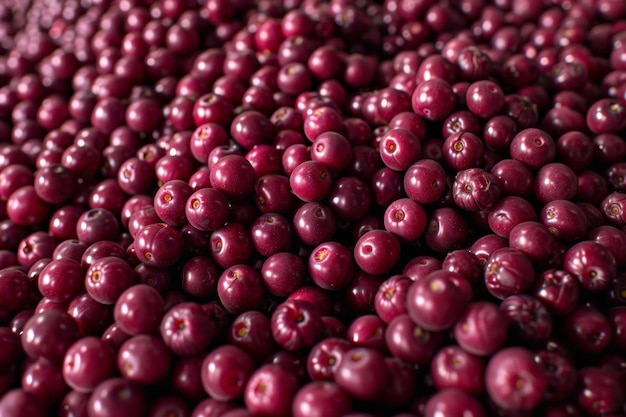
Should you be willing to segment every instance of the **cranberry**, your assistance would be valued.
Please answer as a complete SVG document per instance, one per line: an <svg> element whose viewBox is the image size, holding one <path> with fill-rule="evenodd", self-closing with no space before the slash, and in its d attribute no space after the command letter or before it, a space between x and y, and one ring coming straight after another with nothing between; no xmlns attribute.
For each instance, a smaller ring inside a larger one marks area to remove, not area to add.
<svg viewBox="0 0 626 417"><path fill-rule="evenodd" d="M462 245L467 239L469 227L467 221L460 211L452 207L442 207L431 212L428 220L427 227L424 234L424 241L429 248L437 252L445 252L456 249Z"/></svg>
<svg viewBox="0 0 626 417"><path fill-rule="evenodd" d="M558 239L568 242L572 242L580 240L585 234L587 227L586 222L579 220L585 218L585 214L580 207L568 200L554 200L544 205L541 211L540 217L542 222L546 225L551 233Z"/></svg>
<svg viewBox="0 0 626 417"><path fill-rule="evenodd" d="M574 245L567 250L563 261L563 265L565 270L577 277L581 285L582 289L594 292L602 291L607 289L616 273L616 264L615 259L609 249L599 243L591 241L582 241Z"/></svg>
<svg viewBox="0 0 626 417"><path fill-rule="evenodd" d="M348 350L338 367L335 373L335 382L342 388L352 395L357 398L363 399L375 397L380 394L388 381L389 371L382 354L373 349L360 347ZM362 379L365 374L373 374L379 376L376 378Z"/></svg>
<svg viewBox="0 0 626 417"><path fill-rule="evenodd" d="M453 273L447 271L441 270L432 272L421 279L412 284L407 293L407 311L411 318L418 324L428 330L435 331L441 331L451 327L457 320L463 311L465 306L465 300L456 282L452 279ZM444 311L440 310L442 305L450 306ZM462 277L455 276L455 279L465 280Z"/></svg>
<svg viewBox="0 0 626 417"><path fill-rule="evenodd" d="M202 384L207 393L214 399L222 401L228 401L237 399L243 396L247 382L255 370L255 366L251 357L242 349L232 345L224 345L215 349L209 354L205 358L202 363L201 370Z"/></svg>
<svg viewBox="0 0 626 417"><path fill-rule="evenodd" d="M130 335L134 335L153 332L158 328L164 311L164 301L162 297L155 288L145 284L137 284L125 290L120 296L116 302L114 312L114 317L116 322L124 332Z"/></svg>
<svg viewBox="0 0 626 417"><path fill-rule="evenodd" d="M323 328L320 311L315 305L303 300L291 299L277 306L272 315L272 333L277 343L281 346L291 351L301 350L302 348L312 346L319 341L322 336Z"/></svg>
<svg viewBox="0 0 626 417"><path fill-rule="evenodd" d="M71 315L63 311L57 310L48 310L32 316L26 323L21 337L22 343L22 347L27 355L33 359L44 358L55 364L61 364L68 348L80 337L78 325Z"/></svg>
<svg viewBox="0 0 626 417"><path fill-rule="evenodd" d="M615 133L623 129L624 125L622 114L625 111L623 105L617 100L608 98L604 98L593 103L587 111L586 118L587 125L591 131L598 134L609 133Z"/></svg>
<svg viewBox="0 0 626 417"><path fill-rule="evenodd" d="M228 210L230 206L229 201L223 193L213 188L202 188L192 193L190 192L185 200L184 213L181 217L181 220L185 219L194 227L199 230L206 231L210 231L215 230L223 226L227 221L229 214ZM164 198L167 198L167 192L164 193Z"/></svg>
<svg viewBox="0 0 626 417"><path fill-rule="evenodd" d="M507 340L509 323L499 310L496 304L486 301L477 301L470 304L456 323L454 329L454 334L455 338L461 347L468 352L473 354L482 356L489 355L499 350Z"/></svg>
<svg viewBox="0 0 626 417"><path fill-rule="evenodd" d="M490 174L478 168L472 168L459 172L456 176L452 187L453 199L458 206L469 211L481 211L491 208L498 200L500 196L500 189L495 178Z"/></svg>
<svg viewBox="0 0 626 417"><path fill-rule="evenodd" d="M430 373L433 379L433 382L439 390L452 389L458 389L472 395L480 395L484 390L484 385L485 363L481 358L468 353L458 346L451 345L440 349L435 355L432 360Z"/></svg>
<svg viewBox="0 0 626 417"><path fill-rule="evenodd" d="M436 161L429 159L423 159L416 162L409 167L405 173L404 178L404 189L409 197L419 203L424 204L434 203L442 197L446 190L446 181L445 172L442 166Z"/></svg>
<svg viewBox="0 0 626 417"><path fill-rule="evenodd" d="M77 392L88 393L92 392L100 383L114 376L116 372L116 361L115 352L107 342L96 337L91 336L79 340L70 346L65 355L62 368L64 381Z"/></svg>
<svg viewBox="0 0 626 417"><path fill-rule="evenodd" d="M600 415L603 413L618 412L624 400L624 394L618 389L619 385L616 380L616 374L610 371L598 368L590 367L581 370L579 376L581 383L578 393L577 402L585 411L591 415Z"/></svg>
<svg viewBox="0 0 626 417"><path fill-rule="evenodd" d="M516 347L510 347L500 351L491 358L486 369L486 388L491 399L500 407L506 410L517 411L532 410L542 401L544 393L548 385L548 380L539 365L535 363L533 356L527 349Z"/></svg>
<svg viewBox="0 0 626 417"><path fill-rule="evenodd" d="M252 253L252 244L246 227L242 223L232 222L216 230L211 234L210 241L211 254L213 258L221 267L225 268L248 261Z"/></svg>
<svg viewBox="0 0 626 417"><path fill-rule="evenodd" d="M453 416L467 414L468 416L479 417L486 415L484 408L474 397L458 389L450 388L438 392L429 398L425 405L424 416L433 417L438 415L443 412Z"/></svg>
<svg viewBox="0 0 626 417"><path fill-rule="evenodd" d="M384 334L387 347L394 356L408 363L419 364L427 364L433 357L444 342L444 333L440 332L427 330L414 322L408 314L399 314L390 321Z"/></svg>
<svg viewBox="0 0 626 417"><path fill-rule="evenodd" d="M260 273L255 269L247 265L241 264L234 265L226 269L219 278L217 290L220 300L228 312L232 314L239 314L245 311L260 308L263 303L263 285Z"/></svg>
<svg viewBox="0 0 626 417"><path fill-rule="evenodd" d="M556 145L552 137L545 131L535 128L527 128L517 133L513 138L510 145L510 149L511 157L527 165L532 169L537 169L550 162L555 158L556 152Z"/></svg>
<svg viewBox="0 0 626 417"><path fill-rule="evenodd" d="M257 369L250 377L246 386L244 396L244 400L247 407L250 411L260 413L270 413L276 415L286 415L291 413L291 404L298 389L298 380L296 375L289 370L279 365L273 364L266 364Z"/></svg>
<svg viewBox="0 0 626 417"><path fill-rule="evenodd" d="M293 401L292 410L294 417L302 417L306 416L317 417L319 416L338 417L342 416L349 412L352 408L350 396L341 388L333 382L327 381L314 381L306 384L299 389L295 396Z"/></svg>
<svg viewBox="0 0 626 417"><path fill-rule="evenodd" d="M14 388L6 393L0 401L0 411L9 415L20 415L38 417L42 417L46 415L47 411L45 402L41 401L39 396L34 393L31 393L21 388Z"/></svg>
<svg viewBox="0 0 626 417"><path fill-rule="evenodd" d="M138 259L150 266L165 267L170 266L181 257L184 247L182 235L178 230L164 223L155 223L144 226L137 234L135 248Z"/></svg>
<svg viewBox="0 0 626 417"><path fill-rule="evenodd" d="M354 257L357 264L364 272L376 275L389 272L394 265L399 259L401 255L401 249L400 244L396 237L391 233L383 230L373 230L364 234L357 242L354 249Z"/></svg>
<svg viewBox="0 0 626 417"><path fill-rule="evenodd" d="M600 311L593 307L580 306L567 316L565 324L565 328L568 340L576 345L577 349L586 353L594 353L601 352L608 348L612 337L609 320Z"/></svg>
<svg viewBox="0 0 626 417"><path fill-rule="evenodd" d="M539 342L547 340L552 335L553 325L553 321L546 307L537 299L528 295L513 295L508 297L501 303L500 308L512 324L521 339L533 342Z"/></svg>
<svg viewBox="0 0 626 417"><path fill-rule="evenodd" d="M448 166L458 171L471 168L480 167L482 164L484 156L484 147L483 143L478 136L470 132L462 132L450 134L443 144L443 159Z"/></svg>
<svg viewBox="0 0 626 417"><path fill-rule="evenodd" d="M137 413L141 414L146 412L147 408L147 400L143 387L123 378L113 377L104 381L97 386L90 397L88 403L88 413L93 415L102 417L109 413L114 413L118 415L123 415L126 413L129 415Z"/></svg>

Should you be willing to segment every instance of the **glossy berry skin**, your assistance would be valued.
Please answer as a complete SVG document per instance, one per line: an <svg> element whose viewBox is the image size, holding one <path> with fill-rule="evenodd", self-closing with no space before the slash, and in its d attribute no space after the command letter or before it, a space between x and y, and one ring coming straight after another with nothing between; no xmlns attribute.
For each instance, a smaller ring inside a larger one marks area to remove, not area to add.
<svg viewBox="0 0 626 417"><path fill-rule="evenodd" d="M328 168L332 175L337 175L343 172L348 166L352 157L352 148L350 143L344 135L336 132L327 131L322 133L315 138L310 149L311 160L324 164Z"/></svg>
<svg viewBox="0 0 626 417"><path fill-rule="evenodd" d="M216 348L208 354L202 362L201 371L202 385L211 398L221 401L229 401L238 399L242 397L245 391L245 387L250 377L256 369L255 364L251 356L242 349L232 345L224 345Z"/></svg>
<svg viewBox="0 0 626 417"><path fill-rule="evenodd" d="M339 242L329 241L321 244L314 248L308 258L308 274L316 285L327 290L338 290L344 288L350 283L353 278L355 270L355 264L353 256L349 248Z"/></svg>
<svg viewBox="0 0 626 417"><path fill-rule="evenodd" d="M294 417L340 417L346 415L352 408L352 404L351 397L346 392L333 382L327 381L313 381L302 386L295 395L292 405L292 412Z"/></svg>
<svg viewBox="0 0 626 417"><path fill-rule="evenodd" d="M534 283L534 267L532 261L523 253L511 248L501 248L494 251L489 257L485 266L485 283L490 293L499 299L503 299L511 295L524 293L530 290Z"/></svg>
<svg viewBox="0 0 626 417"><path fill-rule="evenodd" d="M375 398L382 392L389 378L389 372L383 356L380 352L369 348L358 347L349 350L345 354L335 373L335 382L355 398L360 399ZM377 378L364 378L365 375L377 375Z"/></svg>
<svg viewBox="0 0 626 417"><path fill-rule="evenodd" d="M499 185L502 196L515 196L526 197L531 196L533 184L533 174L529 167L523 163L513 159L507 158L499 161L491 168L490 172L494 177Z"/></svg>
<svg viewBox="0 0 626 417"><path fill-rule="evenodd" d="M51 205L37 195L36 189L31 185L26 185L14 191L8 198L6 202L6 212L9 219L19 225L26 226L33 226L44 221L48 216L51 209Z"/></svg>
<svg viewBox="0 0 626 417"><path fill-rule="evenodd" d="M98 384L112 377L116 374L117 368L116 357L114 349L105 341L100 338L93 336L77 340L68 350L65 355L62 368L64 380L73 390L83 393L89 393L93 391Z"/></svg>
<svg viewBox="0 0 626 417"><path fill-rule="evenodd" d="M293 234L291 222L281 215L276 213L265 213L254 220L250 227L250 232L252 244L255 250L264 257L270 256L276 253L287 251L291 249L293 245Z"/></svg>
<svg viewBox="0 0 626 417"><path fill-rule="evenodd" d="M605 197L601 202L600 208L605 218L610 224L618 226L626 224L626 213L625 206L626 202L624 198L626 194L619 192L613 192Z"/></svg>
<svg viewBox="0 0 626 417"><path fill-rule="evenodd" d="M500 310L504 314L511 324L513 332L520 340L532 343L538 343L547 341L552 335L553 329L553 319L546 307L539 300L532 296L524 294L522 295L513 295L506 298L500 305Z"/></svg>
<svg viewBox="0 0 626 417"><path fill-rule="evenodd" d="M250 377L246 386L244 394L244 401L249 411L256 413L270 415L282 416L290 415L293 398L298 390L299 384L297 376L291 371L277 364L267 364L258 368Z"/></svg>
<svg viewBox="0 0 626 417"><path fill-rule="evenodd" d="M443 120L453 111L456 105L457 99L451 86L447 81L437 78L433 78L420 83L413 92L411 101L413 111L417 114L428 120L438 121Z"/></svg>
<svg viewBox="0 0 626 417"><path fill-rule="evenodd" d="M445 341L445 332L439 332L429 331L415 323L408 314L400 314L392 319L385 330L384 335L384 340L388 349L394 357L411 364L425 365L430 362L437 351Z"/></svg>
<svg viewBox="0 0 626 417"><path fill-rule="evenodd" d="M212 188L202 188L192 193L186 200L184 212L186 220L194 227L199 230L206 231L211 231L223 226L226 222L229 216L230 203L224 194L216 189Z"/></svg>
<svg viewBox="0 0 626 417"><path fill-rule="evenodd" d="M588 109L586 115L586 121L587 125L591 131L597 134L610 133L616 133L622 130L626 127L626 123L624 120L624 114L626 110L623 104L616 100L611 98L603 98L592 104Z"/></svg>
<svg viewBox="0 0 626 417"><path fill-rule="evenodd" d="M617 268L614 256L607 247L594 241L585 241L574 244L566 252L563 261L563 268L578 278L582 289L592 292L599 292L607 289L617 272Z"/></svg>
<svg viewBox="0 0 626 417"><path fill-rule="evenodd" d="M454 201L458 206L465 210L472 211L482 211L490 208L500 199L500 189L496 180L491 174L479 168L472 168L458 172L455 177L452 187L452 193Z"/></svg>
<svg viewBox="0 0 626 417"><path fill-rule="evenodd" d="M539 299L552 313L560 315L568 314L575 309L578 304L580 296L580 284L576 276L564 270L558 269L549 269L541 273L537 278L534 291L535 297Z"/></svg>
<svg viewBox="0 0 626 417"><path fill-rule="evenodd" d="M94 335L101 334L111 322L113 313L113 306L102 304L94 300L87 292L74 298L69 304L66 311L72 316L78 325L82 336Z"/></svg>
<svg viewBox="0 0 626 417"><path fill-rule="evenodd" d="M36 396L49 403L55 403L62 399L68 390L68 386L65 384L62 373L58 366L44 359L40 359L29 364L23 371L21 378L21 387L26 391L35 394Z"/></svg>
<svg viewBox="0 0 626 417"><path fill-rule="evenodd" d="M408 197L421 204L428 204L436 202L444 195L447 186L445 170L439 162L431 159L421 159L410 166L405 173L403 183L403 187Z"/></svg>
<svg viewBox="0 0 626 417"><path fill-rule="evenodd" d="M84 270L79 263L72 259L58 259L50 261L41 271L37 283L39 291L44 297L53 301L63 303L68 302L84 290ZM13 297L19 296L19 291L13 292Z"/></svg>
<svg viewBox="0 0 626 417"><path fill-rule="evenodd" d="M472 354L480 356L487 356L492 354L499 350L507 340L509 331L509 324L507 320L500 311L497 304L487 301L476 301L469 304L455 325L454 330L454 336L458 344L466 351Z"/></svg>
<svg viewBox="0 0 626 417"><path fill-rule="evenodd" d="M382 352L385 350L385 345L384 336L387 325L384 321L374 314L365 314L354 319L347 329L345 337L351 342L353 346L366 347L376 349Z"/></svg>
<svg viewBox="0 0 626 417"><path fill-rule="evenodd" d="M393 275L380 284L376 293L374 303L376 312L381 319L388 323L394 318L407 312L406 307L406 295L413 282L408 276L402 275Z"/></svg>
<svg viewBox="0 0 626 417"><path fill-rule="evenodd" d="M248 230L243 224L236 222L232 222L212 232L210 239L210 245L211 255L216 262L223 268L227 268L247 261L252 254L252 245Z"/></svg>
<svg viewBox="0 0 626 417"><path fill-rule="evenodd" d="M114 314L115 321L124 332L130 335L135 335L145 333L151 333L158 329L164 310L164 300L160 293L153 287L146 284L136 284L123 292L115 303Z"/></svg>
<svg viewBox="0 0 626 417"><path fill-rule="evenodd" d="M584 411L593 416L598 416L611 413L619 413L623 407L624 399L624 392L619 390L619 382L617 382L617 375L609 369L604 369L593 367L589 367L581 370L579 374L580 385L577 396L577 401Z"/></svg>
<svg viewBox="0 0 626 417"><path fill-rule="evenodd" d="M441 348L433 357L430 369L430 374L437 389L442 390L449 388L458 389L472 395L480 395L484 390L484 384L485 362L482 358L468 353L458 346L452 345Z"/></svg>
<svg viewBox="0 0 626 417"><path fill-rule="evenodd" d="M546 132L540 129L534 128L527 128L517 133L514 137L510 145L510 154L513 159L523 163L533 170L537 170L548 163L552 162L556 155L556 146L552 137Z"/></svg>
<svg viewBox="0 0 626 417"><path fill-rule="evenodd" d="M261 274L266 289L271 293L280 297L284 297L289 295L296 290L301 287L305 280L307 268L303 260L296 255L289 252L279 252L268 257L264 262L261 269Z"/></svg>
<svg viewBox="0 0 626 417"><path fill-rule="evenodd" d="M534 190L534 194L538 200L545 204L546 203L553 200L571 200L576 196L578 184L577 177L574 171L566 165L558 162L553 162L541 167L538 171L535 177Z"/></svg>
<svg viewBox="0 0 626 417"><path fill-rule="evenodd" d="M557 239L569 243L574 243L581 240L584 236L588 228L587 222L580 220L585 218L584 211L577 205L571 201L567 200L553 200L543 206L539 215L540 220Z"/></svg>
<svg viewBox="0 0 626 417"><path fill-rule="evenodd" d="M344 355L352 346L347 340L336 337L327 337L313 346L307 357L307 373L312 380L321 380L332 381L337 367L341 361Z"/></svg>
<svg viewBox="0 0 626 417"><path fill-rule="evenodd" d="M92 209L83 213L79 218L76 224L76 230L77 238L83 242L91 244L101 240L107 240L116 241L119 236L119 223L113 213L106 209Z"/></svg>
<svg viewBox="0 0 626 417"><path fill-rule="evenodd" d="M472 286L478 283L482 278L483 272L483 268L481 263L477 256L467 249L458 249L447 254L444 259L441 265L441 269L447 270L461 276L467 280Z"/></svg>
<svg viewBox="0 0 626 417"><path fill-rule="evenodd" d="M466 300L454 279L465 280L448 271L440 270L430 273L412 284L407 293L407 311L412 320L417 324L430 331L443 331L453 326L465 308Z"/></svg>
<svg viewBox="0 0 626 417"><path fill-rule="evenodd" d="M51 309L34 315L25 324L21 337L22 347L24 351L30 358L34 359L43 358L55 364L61 364L68 348L80 337L79 328L74 318L64 311Z"/></svg>
<svg viewBox="0 0 626 417"><path fill-rule="evenodd" d="M626 262L626 246L621 242L626 239L626 234L619 229L610 225L601 225L589 231L588 238L604 245L610 250L614 257L617 265L620 266Z"/></svg>
<svg viewBox="0 0 626 417"><path fill-rule="evenodd" d="M532 221L537 220L537 216L531 204L524 198L517 196L509 196L501 198L489 211L487 218L489 228L496 234L503 237L508 238L511 231L517 224L527 221Z"/></svg>
<svg viewBox="0 0 626 417"><path fill-rule="evenodd" d="M103 304L114 304L122 293L134 283L133 270L125 260L114 256L101 258L93 262L87 270L85 277L85 287L90 296L95 300Z"/></svg>
<svg viewBox="0 0 626 417"><path fill-rule="evenodd" d="M385 210L383 221L386 230L394 234L397 238L403 242L410 242L415 241L420 238L426 229L427 221L427 215L426 211L420 204L409 198L399 198L389 204Z"/></svg>
<svg viewBox="0 0 626 417"><path fill-rule="evenodd" d="M283 175L272 173L260 176L255 186L255 193L254 200L258 209L263 213L275 213L285 215L293 211L296 200L290 189L289 178Z"/></svg>
<svg viewBox="0 0 626 417"><path fill-rule="evenodd" d="M108 415L142 415L147 412L147 400L143 387L124 378L114 377L104 381L97 386L89 399L87 408L89 416L100 417L104 417Z"/></svg>
<svg viewBox="0 0 626 417"><path fill-rule="evenodd" d="M327 202L339 220L344 221L354 221L359 220L367 215L372 204L372 196L366 180L353 176L346 176L335 180L327 197Z"/></svg>
<svg viewBox="0 0 626 417"><path fill-rule="evenodd" d="M579 351L589 354L603 352L609 347L612 338L611 325L609 320L601 311L594 307L588 306L579 306L571 313L566 318L564 325L567 338Z"/></svg>
<svg viewBox="0 0 626 417"><path fill-rule="evenodd" d="M314 305L306 301L294 299L289 299L278 306L272 314L272 334L276 342L282 347L290 351L297 351L312 346L319 341L323 334L323 326L322 317L318 308Z"/></svg>
<svg viewBox="0 0 626 417"><path fill-rule="evenodd" d="M501 87L493 81L483 80L472 83L468 88L466 94L466 105L470 111L481 118L488 119L499 114L503 108L505 103L505 97Z"/></svg>
<svg viewBox="0 0 626 417"><path fill-rule="evenodd" d="M446 138L443 144L443 160L448 167L457 171L473 168L480 167L483 163L485 152L482 140L476 135L470 132L461 132L452 134Z"/></svg>
<svg viewBox="0 0 626 417"><path fill-rule="evenodd" d="M2 343L2 356L0 360L0 370L4 373L11 370L10 369L22 356L23 352L20 341L20 335L13 332L11 328L7 327L2 327L0 330L0 340Z"/></svg>
<svg viewBox="0 0 626 417"><path fill-rule="evenodd" d="M147 265L159 267L166 267L171 265L177 261L182 255L184 248L184 244L182 235L178 229L164 223L154 223L141 228L135 239L135 251L139 260Z"/></svg>
<svg viewBox="0 0 626 417"><path fill-rule="evenodd" d="M185 210L185 203L193 191L190 185L181 180L173 180L167 182L161 186L154 196L154 206L156 213L163 222L173 226L180 226L184 225L186 221Z"/></svg>
<svg viewBox="0 0 626 417"><path fill-rule="evenodd" d="M241 314L234 319L231 324L228 333L228 339L231 344L242 348L257 360L264 359L276 351L276 344L272 336L270 319L264 314L258 311L248 311Z"/></svg>
<svg viewBox="0 0 626 417"><path fill-rule="evenodd" d="M227 198L238 201L243 199L252 194L254 190L254 186L257 179L257 175L253 167L245 157L238 155L227 155L220 159L211 167L210 176L211 185L217 190L223 193Z"/></svg>
<svg viewBox="0 0 626 417"><path fill-rule="evenodd" d="M41 401L40 397L21 388L14 388L5 393L0 401L0 411L5 415L27 416L38 417L43 417L47 415L47 408L45 402Z"/></svg>
<svg viewBox="0 0 626 417"><path fill-rule="evenodd" d="M458 389L450 388L439 391L429 398L425 405L424 412L424 417L435 417L441 415L460 417L484 417L486 414L483 405L476 399L472 396Z"/></svg>
<svg viewBox="0 0 626 417"><path fill-rule="evenodd" d="M124 378L132 382L142 384L154 384L163 379L169 371L171 366L171 353L160 337L144 334L134 336L127 340L120 346L117 357L117 362L120 373Z"/></svg>
<svg viewBox="0 0 626 417"><path fill-rule="evenodd" d="M534 360L532 353L527 349L520 347L508 347L498 352L489 360L486 370L486 389L492 401L504 410L517 411L527 411L535 409L543 400L543 396L548 386L548 380L542 369Z"/></svg>
<svg viewBox="0 0 626 417"><path fill-rule="evenodd" d="M239 264L230 267L224 270L218 281L217 291L219 299L227 311L232 314L239 314L248 310L255 310L261 308L264 300L263 283L260 273L249 265Z"/></svg>
<svg viewBox="0 0 626 417"><path fill-rule="evenodd" d="M401 246L397 238L390 232L383 230L371 230L360 237L355 245L354 252L354 258L357 264L364 272L375 275L383 274L388 272L393 268L400 258L401 254Z"/></svg>
<svg viewBox="0 0 626 417"><path fill-rule="evenodd" d="M216 330L212 315L199 304L192 302L184 302L174 306L165 313L161 321L160 328L160 334L162 339L166 345L174 354L182 356L190 356L199 354L205 351L213 342L216 336Z"/></svg>
<svg viewBox="0 0 626 417"><path fill-rule="evenodd" d="M432 250L440 253L444 253L458 248L466 241L469 231L469 226L467 221L463 215L458 209L451 207L443 207L432 210L429 215L428 223L425 231L423 237L426 244Z"/></svg>
<svg viewBox="0 0 626 417"><path fill-rule="evenodd" d="M388 167L396 171L404 171L421 157L421 144L418 138L409 130L402 128L391 128L383 136L379 145L379 149L382 161Z"/></svg>
<svg viewBox="0 0 626 417"><path fill-rule="evenodd" d="M333 183L331 174L328 168L324 165L315 161L305 161L298 165L293 171L290 176L290 184L293 192L301 201L308 202L321 201L327 196L331 189Z"/></svg>
<svg viewBox="0 0 626 417"><path fill-rule="evenodd" d="M577 384L577 371L575 366L571 359L566 356L554 351L547 349L539 350L535 355L535 361L544 368L549 380L549 387L545 396L546 400L553 401L562 401L568 398L575 392Z"/></svg>

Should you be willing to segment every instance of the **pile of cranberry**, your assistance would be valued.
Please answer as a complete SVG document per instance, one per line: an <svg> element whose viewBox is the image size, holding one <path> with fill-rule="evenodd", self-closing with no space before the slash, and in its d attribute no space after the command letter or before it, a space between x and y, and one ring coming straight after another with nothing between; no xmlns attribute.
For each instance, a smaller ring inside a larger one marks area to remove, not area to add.
<svg viewBox="0 0 626 417"><path fill-rule="evenodd" d="M626 417L626 0L4 0L0 8L0 417L526 417Z"/></svg>

